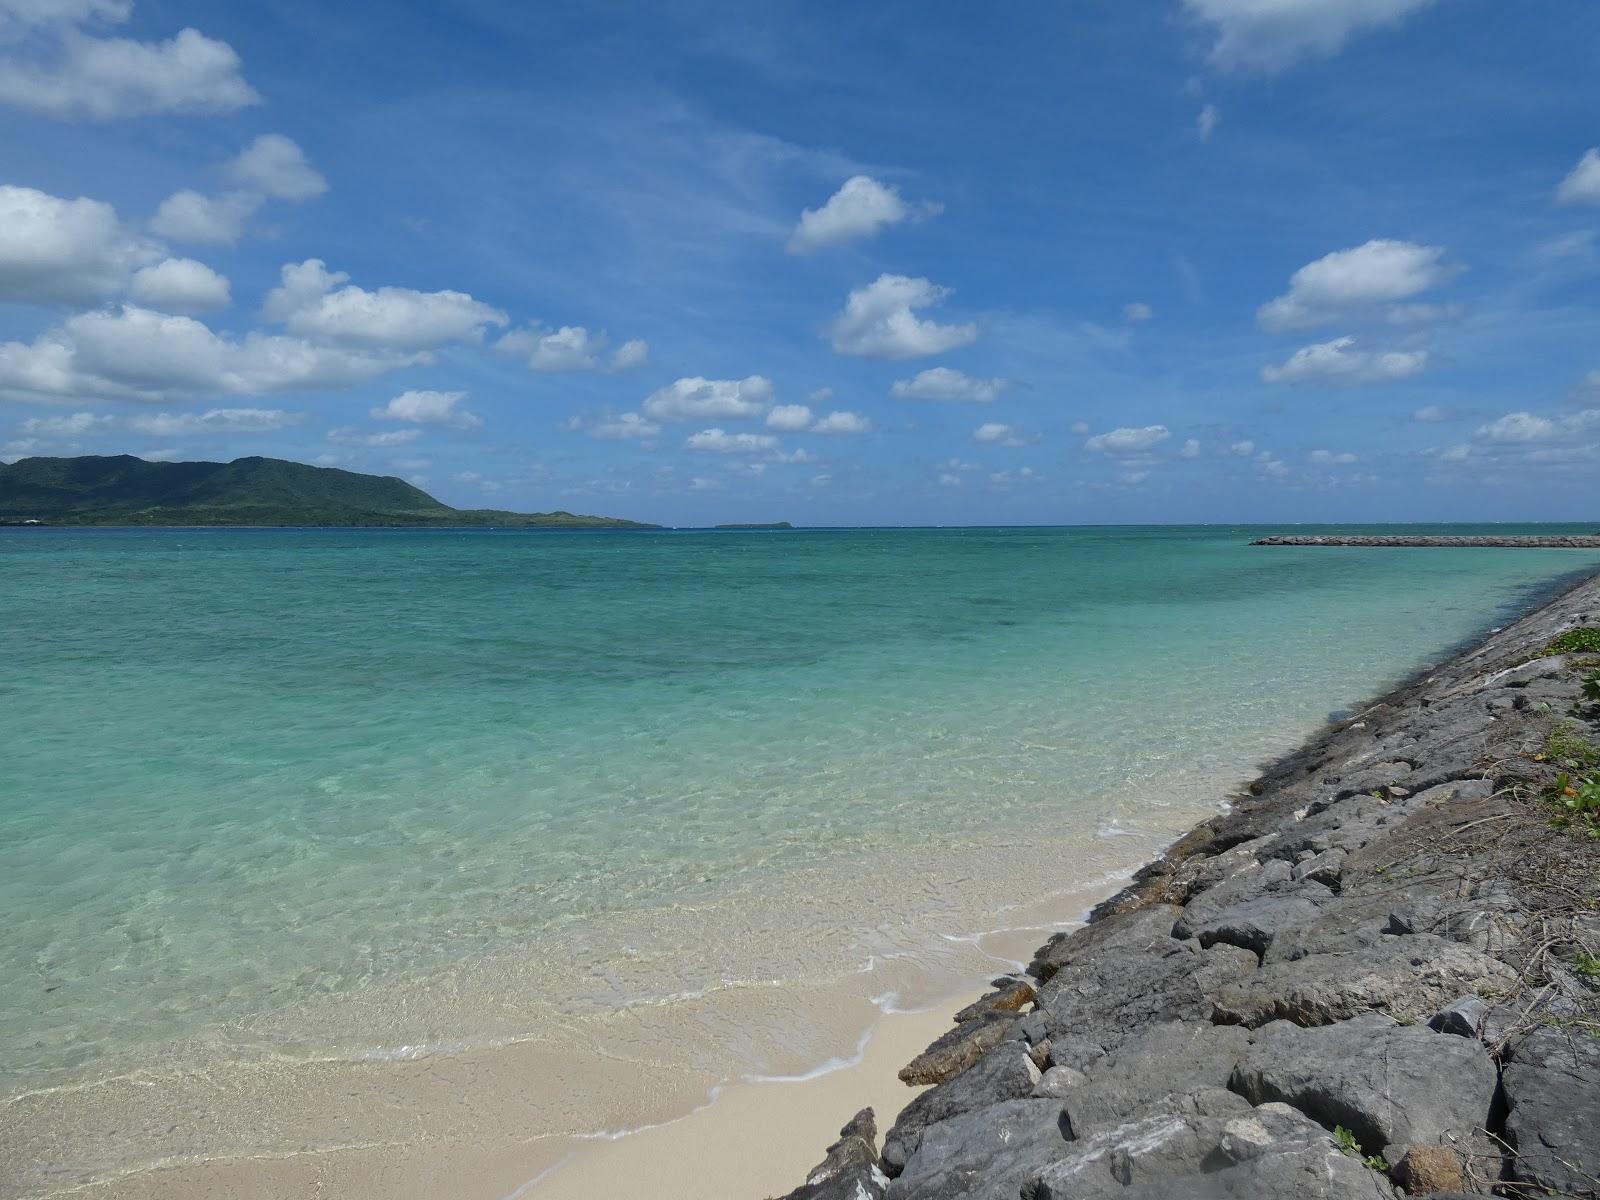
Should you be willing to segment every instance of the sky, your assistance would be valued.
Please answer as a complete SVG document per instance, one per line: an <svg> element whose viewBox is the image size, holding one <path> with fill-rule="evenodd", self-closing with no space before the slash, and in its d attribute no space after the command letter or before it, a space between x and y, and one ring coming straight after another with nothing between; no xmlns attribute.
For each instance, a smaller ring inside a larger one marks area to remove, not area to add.
<svg viewBox="0 0 1600 1200"><path fill-rule="evenodd" d="M998 5L813 0L539 3L497 0L333 6L322 0L0 0L0 457L123 453L182 460L264 455L404 477L455 506L601 513L675 525L782 520L814 525L1600 519L1600 7L1591 0L1024 0Z"/></svg>

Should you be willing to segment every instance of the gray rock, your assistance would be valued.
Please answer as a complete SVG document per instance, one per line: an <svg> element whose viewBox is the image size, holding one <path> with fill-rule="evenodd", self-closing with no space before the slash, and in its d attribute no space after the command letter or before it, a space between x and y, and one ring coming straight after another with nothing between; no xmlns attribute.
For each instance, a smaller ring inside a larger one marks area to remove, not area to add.
<svg viewBox="0 0 1600 1200"><path fill-rule="evenodd" d="M1259 956L1264 953L1278 932L1310 923L1320 912L1319 897L1273 891L1230 905L1198 925L1180 921L1176 931L1181 936L1195 936L1204 948L1223 943L1244 948ZM1328 891L1320 885L1310 884L1322 892Z"/></svg>
<svg viewBox="0 0 1600 1200"><path fill-rule="evenodd" d="M1132 911L1117 913L1072 931L1053 935L1035 956L1028 968L1028 974L1046 983L1062 968L1108 949L1134 949L1170 939L1172 928L1183 911L1174 905L1152 905Z"/></svg>
<svg viewBox="0 0 1600 1200"><path fill-rule="evenodd" d="M1543 1192L1576 1197L1600 1197L1600 1069L1600 1040L1570 1028L1544 1027L1512 1045L1502 1074L1507 1110L1505 1136L1514 1153L1509 1158L1510 1177Z"/></svg>
<svg viewBox="0 0 1600 1200"><path fill-rule="evenodd" d="M1308 880L1320 883L1331 888L1336 888L1341 881L1344 863L1348 856L1343 850L1329 849L1317 854L1305 850L1307 857L1292 868L1291 877L1296 880Z"/></svg>
<svg viewBox="0 0 1600 1200"><path fill-rule="evenodd" d="M1216 1089L1201 1089L1187 1095L1171 1097L1138 1118L1071 1145L1067 1154L1038 1174L1021 1192L1024 1200L1390 1200L1398 1195L1388 1181L1341 1151L1326 1131L1287 1106L1274 1104L1253 1108L1234 1094Z"/></svg>
<svg viewBox="0 0 1600 1200"><path fill-rule="evenodd" d="M1060 1103L1049 1098L1011 1101L966 1113L923 1129L914 1152L887 1191L888 1200L1017 1200L1023 1183L1068 1150Z"/></svg>
<svg viewBox="0 0 1600 1200"><path fill-rule="evenodd" d="M867 1108L858 1113L841 1129L839 1141L829 1148L825 1160L809 1173L804 1184L786 1195L782 1200L882 1200L889 1181L880 1169L876 1147L876 1124L873 1109Z"/></svg>
<svg viewBox="0 0 1600 1200"><path fill-rule="evenodd" d="M1202 1087L1225 1088L1251 1040L1251 1033L1240 1027L1166 1021L1129 1040L1108 1057L1095 1064L1084 1084L1063 1094L1064 1106L1075 1138L1085 1138L1105 1128L1130 1120L1156 1101L1173 1094L1189 1092Z"/></svg>
<svg viewBox="0 0 1600 1200"><path fill-rule="evenodd" d="M1028 1098L1041 1080L1041 1074L1021 1042L1007 1041L989 1051L965 1072L918 1095L902 1111L885 1140L884 1157L889 1175L897 1174L915 1146L921 1129L960 1114L1009 1100Z"/></svg>
<svg viewBox="0 0 1600 1200"><path fill-rule="evenodd" d="M1033 1097L1059 1099L1071 1089L1080 1087L1088 1081L1086 1076L1082 1071L1070 1066L1053 1066L1044 1072L1032 1092Z"/></svg>
<svg viewBox="0 0 1600 1200"><path fill-rule="evenodd" d="M1016 1021L1010 1013L1001 1013L957 1024L898 1072L898 1077L910 1086L936 1084L955 1077L978 1061L980 1057L1007 1037Z"/></svg>
<svg viewBox="0 0 1600 1200"><path fill-rule="evenodd" d="M1461 1139L1486 1126L1497 1083L1496 1068L1480 1042L1440 1034L1420 1025L1399 1025L1386 1016L1370 1013L1316 1029L1278 1021L1259 1029L1235 1070L1231 1087L1253 1102L1285 1101L1331 1129L1340 1125L1350 1130L1367 1153L1381 1153L1396 1163L1413 1144L1437 1144L1448 1138Z"/></svg>
<svg viewBox="0 0 1600 1200"><path fill-rule="evenodd" d="M1063 968L1042 988L1037 1004L1049 1027L1055 1061L1081 1065L1060 1055L1067 1038L1083 1038L1109 1052L1149 1025L1165 1020L1210 1021L1214 995L1223 985L1255 970L1257 959L1251 952L1226 944L1203 950L1196 942L1167 938L1143 944L1109 947Z"/></svg>
<svg viewBox="0 0 1600 1200"><path fill-rule="evenodd" d="M1413 936L1380 938L1371 948L1360 952L1313 954L1293 962L1269 964L1241 979L1220 986L1214 996L1215 1020L1254 1027L1281 1019L1308 1026L1327 1024L1374 1010L1413 1020L1425 1020L1447 1003L1466 992L1509 988L1517 978L1512 968L1466 946L1433 935L1419 934Z"/></svg>
<svg viewBox="0 0 1600 1200"><path fill-rule="evenodd" d="M1024 977L1008 977L995 981L995 990L957 1012L954 1019L958 1023L990 1017L999 1014L1015 1014L1032 1002L1036 993L1034 981Z"/></svg>
<svg viewBox="0 0 1600 1200"><path fill-rule="evenodd" d="M1476 995L1465 995L1442 1009L1429 1020L1429 1027L1438 1032L1476 1039L1480 1035L1489 1009L1487 1003Z"/></svg>

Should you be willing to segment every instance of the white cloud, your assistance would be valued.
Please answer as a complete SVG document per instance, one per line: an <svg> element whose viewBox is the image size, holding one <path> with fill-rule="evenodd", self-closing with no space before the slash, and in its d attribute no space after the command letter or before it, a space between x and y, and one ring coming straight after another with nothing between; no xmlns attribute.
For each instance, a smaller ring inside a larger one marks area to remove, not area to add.
<svg viewBox="0 0 1600 1200"><path fill-rule="evenodd" d="M149 226L155 233L178 242L209 245L231 245L241 238L250 220L260 208L261 198L252 194L232 192L216 197L210 197L185 188L162 200Z"/></svg>
<svg viewBox="0 0 1600 1200"><path fill-rule="evenodd" d="M86 118L103 120L173 112L230 112L259 102L260 97L241 75L239 57L227 43L210 38L189 27L165 41L143 42L125 38L97 38L70 27L62 30L58 42L47 55L32 59L13 55L0 59L0 102L57 118Z"/></svg>
<svg viewBox="0 0 1600 1200"><path fill-rule="evenodd" d="M1201 446L1198 440L1192 438L1186 440L1180 451L1180 456L1186 459L1194 459L1199 457L1201 453Z"/></svg>
<svg viewBox="0 0 1600 1200"><path fill-rule="evenodd" d="M1350 385L1395 381L1416 376L1426 368L1429 353L1424 350L1405 351L1395 350L1378 351L1362 349L1353 337L1342 337L1328 342L1310 345L1298 350L1283 364L1263 367L1260 373L1262 380L1269 383L1321 383Z"/></svg>
<svg viewBox="0 0 1600 1200"><path fill-rule="evenodd" d="M1324 449L1318 449L1311 452L1308 457L1310 462L1319 465L1347 465L1356 463L1360 460L1355 454L1346 452L1335 452Z"/></svg>
<svg viewBox="0 0 1600 1200"><path fill-rule="evenodd" d="M1278 71L1305 57L1333 55L1354 35L1366 31L1395 25L1430 4L1432 0L1182 0L1189 14L1212 27L1216 38L1211 51L1211 60L1220 67Z"/></svg>
<svg viewBox="0 0 1600 1200"><path fill-rule="evenodd" d="M1133 302L1126 305L1123 310L1124 319L1130 322L1142 322L1150 320L1154 314L1152 307L1148 304L1143 302Z"/></svg>
<svg viewBox="0 0 1600 1200"><path fill-rule="evenodd" d="M167 258L158 264L140 269L131 280L129 294L138 303L167 311L187 312L226 308L231 302L229 281L211 268L193 259L181 258Z"/></svg>
<svg viewBox="0 0 1600 1200"><path fill-rule="evenodd" d="M642 417L639 413L625 412L616 416L603 418L582 429L590 436L602 440L648 440L660 436L663 426Z"/></svg>
<svg viewBox="0 0 1600 1200"><path fill-rule="evenodd" d="M960 477L954 474L948 473L943 473L938 477L938 481L941 486L952 487L959 487L963 484Z"/></svg>
<svg viewBox="0 0 1600 1200"><path fill-rule="evenodd" d="M640 339L629 339L621 344L612 355L610 365L612 370L621 371L632 369L642 365L648 360L649 349L647 341Z"/></svg>
<svg viewBox="0 0 1600 1200"><path fill-rule="evenodd" d="M93 304L124 289L132 271L159 257L158 247L124 229L111 205L84 198L67 200L30 188L0 185L0 300L34 303Z"/></svg>
<svg viewBox="0 0 1600 1200"><path fill-rule="evenodd" d="M770 428L792 432L805 430L811 423L813 419L812 409L804 404L776 406L767 413L766 425Z"/></svg>
<svg viewBox="0 0 1600 1200"><path fill-rule="evenodd" d="M390 400L386 405L372 408L368 414L374 419L446 426L462 429L473 429L483 427L482 417L457 407L466 397L465 391L408 390Z"/></svg>
<svg viewBox="0 0 1600 1200"><path fill-rule="evenodd" d="M1439 406L1433 405L1416 408L1412 414L1412 420L1423 423L1434 423L1443 421L1447 419L1447 412Z"/></svg>
<svg viewBox="0 0 1600 1200"><path fill-rule="evenodd" d="M176 448L159 448L143 450L137 456L147 461L156 462L168 462L178 460L181 452Z"/></svg>
<svg viewBox="0 0 1600 1200"><path fill-rule="evenodd" d="M1008 381L1000 378L975 378L953 368L936 367L919 372L913 379L896 381L891 388L891 394L898 398L937 401L951 401L981 403L993 403L1010 385Z"/></svg>
<svg viewBox="0 0 1600 1200"><path fill-rule="evenodd" d="M868 418L853 412L840 410L831 412L817 420L809 432L827 435L846 435L867 433L873 431L874 425Z"/></svg>
<svg viewBox="0 0 1600 1200"><path fill-rule="evenodd" d="M1071 432L1076 435L1087 435L1091 427L1086 421L1081 421L1074 422L1070 428Z"/></svg>
<svg viewBox="0 0 1600 1200"><path fill-rule="evenodd" d="M129 428L156 437L178 437L214 434L241 434L274 432L301 423L305 418L304 414L283 411L252 408L212 409L202 413L174 414L164 413L131 417L126 421Z"/></svg>
<svg viewBox="0 0 1600 1200"><path fill-rule="evenodd" d="M1438 453L1439 461L1454 464L1477 462L1534 465L1545 468L1580 467L1591 476L1596 464L1600 462L1600 407L1561 412L1549 417L1523 411L1509 413L1478 428L1469 443L1452 446Z"/></svg>
<svg viewBox="0 0 1600 1200"><path fill-rule="evenodd" d="M1009 447L1019 447L1026 444L1023 438L1019 436L1012 426L1002 423L991 422L982 424L974 430L973 439L981 443L996 444Z"/></svg>
<svg viewBox="0 0 1600 1200"><path fill-rule="evenodd" d="M906 220L936 215L943 207L935 203L907 204L895 189L864 175L849 178L820 209L804 211L788 242L789 253L806 254L821 248L876 234L883 228Z"/></svg>
<svg viewBox="0 0 1600 1200"><path fill-rule="evenodd" d="M64 437L77 437L115 424L115 417L84 412L79 412L66 416L38 418L30 418L22 421L18 428L20 432L37 437L59 438Z"/></svg>
<svg viewBox="0 0 1600 1200"><path fill-rule="evenodd" d="M1163 425L1152 425L1140 428L1123 427L1089 438L1085 444L1086 449L1116 457L1122 457L1143 454L1171 438L1171 431Z"/></svg>
<svg viewBox="0 0 1600 1200"><path fill-rule="evenodd" d="M1556 202L1560 204L1600 204L1600 148L1590 148L1583 155L1577 164L1557 188Z"/></svg>
<svg viewBox="0 0 1600 1200"><path fill-rule="evenodd" d="M282 267L282 285L269 293L263 311L268 318L282 322L290 332L321 340L386 350L420 352L450 341L480 341L486 326L506 326L507 315L459 291L423 292L408 288L382 287L372 292L348 283L348 274L328 271L322 260L312 259Z"/></svg>
<svg viewBox="0 0 1600 1200"><path fill-rule="evenodd" d="M1386 239L1375 239L1355 248L1334 252L1298 269L1291 278L1289 291L1258 309L1258 323L1270 332L1310 328L1348 317L1362 315L1380 307L1406 300L1443 282L1454 272L1443 263L1444 248Z"/></svg>
<svg viewBox="0 0 1600 1200"><path fill-rule="evenodd" d="M1461 305L1451 304L1407 303L1395 305L1389 309L1386 318L1389 324L1402 327L1427 325L1455 319L1461 315Z"/></svg>
<svg viewBox="0 0 1600 1200"><path fill-rule="evenodd" d="M295 202L303 201L325 193L328 187L326 179L312 167L300 147L292 139L280 134L263 134L225 166L225 173L235 184L268 197Z"/></svg>
<svg viewBox="0 0 1600 1200"><path fill-rule="evenodd" d="M770 381L758 374L740 380L712 380L699 377L680 378L670 385L651 394L641 406L645 414L658 420L671 422L707 419L743 419L761 416L772 405L773 389Z"/></svg>
<svg viewBox="0 0 1600 1200"><path fill-rule="evenodd" d="M386 371L421 361L419 356L320 345L300 338L251 334L241 338L217 334L198 321L125 304L120 310L79 313L29 343L0 343L0 395L42 402L69 402L89 398L158 402L169 397L211 393L251 395L289 389L334 387L367 381Z"/></svg>
<svg viewBox="0 0 1600 1200"><path fill-rule="evenodd" d="M1015 470L1007 469L989 475L991 483L1001 486L1007 486L1014 482L1025 482L1036 481L1042 477L1033 467L1022 467Z"/></svg>
<svg viewBox="0 0 1600 1200"><path fill-rule="evenodd" d="M113 24L125 21L131 13L132 0L0 0L0 40L12 40L31 30L80 25L95 22Z"/></svg>
<svg viewBox="0 0 1600 1200"><path fill-rule="evenodd" d="M862 357L895 360L927 356L970 344L980 336L976 324L944 325L917 317L913 310L940 304L950 293L950 289L938 286L925 279L884 273L875 282L851 290L843 310L832 323L830 334L833 348L840 353Z"/></svg>
<svg viewBox="0 0 1600 1200"><path fill-rule="evenodd" d="M1557 422L1525 412L1513 412L1482 426L1476 432L1479 437L1494 443L1512 444L1548 441L1557 436L1561 429Z"/></svg>
<svg viewBox="0 0 1600 1200"><path fill-rule="evenodd" d="M1248 457L1254 453L1256 448L1255 443L1250 440L1242 440L1231 444L1230 450L1236 457Z"/></svg>
<svg viewBox="0 0 1600 1200"><path fill-rule="evenodd" d="M327 431L327 439L339 443L375 448L391 447L410 443L421 437L421 431L414 428L389 431L378 433L366 433L351 427L341 427Z"/></svg>
<svg viewBox="0 0 1600 1200"><path fill-rule="evenodd" d="M776 449L779 440L772 435L748 433L729 434L720 428L710 428L689 436L684 445L693 450L721 453L755 453Z"/></svg>
<svg viewBox="0 0 1600 1200"><path fill-rule="evenodd" d="M1201 141L1208 142L1212 137L1220 121L1220 113L1215 104L1207 103L1200 109L1196 120L1197 132Z"/></svg>

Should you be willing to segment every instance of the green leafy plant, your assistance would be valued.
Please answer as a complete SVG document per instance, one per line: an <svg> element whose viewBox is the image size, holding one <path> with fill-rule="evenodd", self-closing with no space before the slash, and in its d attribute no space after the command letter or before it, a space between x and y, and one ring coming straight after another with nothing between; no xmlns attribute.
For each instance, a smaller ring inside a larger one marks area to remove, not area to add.
<svg viewBox="0 0 1600 1200"><path fill-rule="evenodd" d="M1560 722L1548 732L1541 754L1545 760L1570 770L1600 767L1600 749L1583 738L1570 722Z"/></svg>
<svg viewBox="0 0 1600 1200"><path fill-rule="evenodd" d="M1561 823L1580 827L1592 838L1600 840L1600 777L1581 778L1564 772L1557 777L1554 789L1556 802L1565 810Z"/></svg>
<svg viewBox="0 0 1600 1200"><path fill-rule="evenodd" d="M1544 653L1548 655L1579 653L1600 653L1600 627L1580 627L1568 631L1560 635L1547 644Z"/></svg>
<svg viewBox="0 0 1600 1200"><path fill-rule="evenodd" d="M1591 702L1600 703L1600 670L1596 670L1585 679L1582 686L1582 693L1585 699Z"/></svg>
<svg viewBox="0 0 1600 1200"><path fill-rule="evenodd" d="M1578 973L1591 980L1600 979L1600 956L1596 956L1580 950L1574 957L1573 967Z"/></svg>
<svg viewBox="0 0 1600 1200"><path fill-rule="evenodd" d="M1341 1125L1334 1128L1333 1135L1341 1151L1348 1156L1361 1159L1371 1170L1387 1173L1390 1169L1390 1165L1382 1155L1365 1155L1358 1140L1352 1131Z"/></svg>

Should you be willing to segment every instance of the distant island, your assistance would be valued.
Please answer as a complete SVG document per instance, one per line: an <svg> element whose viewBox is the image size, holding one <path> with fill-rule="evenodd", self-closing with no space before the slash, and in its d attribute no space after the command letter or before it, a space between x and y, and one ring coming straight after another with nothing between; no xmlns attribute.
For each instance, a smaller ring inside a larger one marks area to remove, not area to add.
<svg viewBox="0 0 1600 1200"><path fill-rule="evenodd" d="M794 528L791 523L785 521L772 523L740 523L718 524L713 526L713 530L734 531L761 531L790 530Z"/></svg>
<svg viewBox="0 0 1600 1200"><path fill-rule="evenodd" d="M247 457L227 462L152 462L131 456L30 457L0 467L0 525L149 526L502 527L522 528L653 529L659 526L621 519L564 512L522 513L489 509L454 509L397 477L371 475L271 458Z"/></svg>

